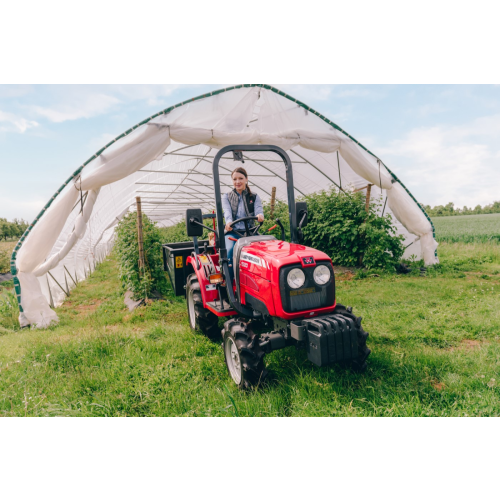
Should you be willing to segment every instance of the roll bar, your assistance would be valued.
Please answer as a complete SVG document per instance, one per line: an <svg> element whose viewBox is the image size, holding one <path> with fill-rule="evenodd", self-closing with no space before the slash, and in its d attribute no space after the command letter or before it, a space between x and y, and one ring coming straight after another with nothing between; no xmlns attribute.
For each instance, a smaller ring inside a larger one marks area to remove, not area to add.
<svg viewBox="0 0 500 500"><path fill-rule="evenodd" d="M223 148L216 154L213 164L213 172L214 188L216 204L216 213L221 267L225 276L229 276L227 253L225 242L222 204L219 171L219 162L223 155L229 152L233 151L236 159L243 159L243 151L251 152L255 151L262 152L273 152L279 155L285 163L290 225L291 239L291 243L298 243L293 177L292 163L288 155L283 149L273 145L231 145ZM235 310L247 316L256 317L261 314L245 306L236 300L232 288L232 284L228 284L227 288L229 301Z"/></svg>
<svg viewBox="0 0 500 500"><path fill-rule="evenodd" d="M216 205L217 227L221 253L221 257L227 257L225 245L223 217L219 171L219 163L222 156L228 152L234 151L239 153L246 151L251 152L255 151L262 152L268 151L273 152L279 155L285 163L290 225L291 239L291 243L298 243L296 214L295 211L295 202L293 176L292 163L288 155L283 149L273 145L231 145L223 148L216 154L213 164L213 176Z"/></svg>

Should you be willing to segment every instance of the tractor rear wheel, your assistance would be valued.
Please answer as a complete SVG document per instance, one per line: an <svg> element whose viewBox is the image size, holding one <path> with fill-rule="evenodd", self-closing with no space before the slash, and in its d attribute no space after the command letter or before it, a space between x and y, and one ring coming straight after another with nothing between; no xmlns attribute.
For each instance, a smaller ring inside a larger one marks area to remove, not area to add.
<svg viewBox="0 0 500 500"><path fill-rule="evenodd" d="M218 324L218 317L213 313L204 307L199 283L196 274L192 274L187 278L186 291L186 295L189 323L192 330L199 330L204 334L211 338L215 338L221 334Z"/></svg>
<svg viewBox="0 0 500 500"><path fill-rule="evenodd" d="M263 361L264 353L259 345L259 336L254 333L248 324L240 319L231 319L224 324L224 339L223 343L225 359L230 376L240 389L250 389L260 384L268 374Z"/></svg>

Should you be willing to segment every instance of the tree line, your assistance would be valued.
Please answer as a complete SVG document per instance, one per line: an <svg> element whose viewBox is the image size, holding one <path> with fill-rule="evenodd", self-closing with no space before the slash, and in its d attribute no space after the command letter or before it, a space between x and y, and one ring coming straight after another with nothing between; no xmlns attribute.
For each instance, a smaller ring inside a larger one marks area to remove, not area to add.
<svg viewBox="0 0 500 500"><path fill-rule="evenodd" d="M29 225L30 224L22 219L15 219L11 222L7 221L8 220L0 217L0 240L19 239L23 234Z"/></svg>
<svg viewBox="0 0 500 500"><path fill-rule="evenodd" d="M478 205L474 208L469 208L465 205L463 208L455 207L454 203L451 202L445 205L440 205L433 207L429 205L424 205L424 208L427 214L431 217L449 216L466 215L472 215L487 214L500 213L500 201L496 201L483 207Z"/></svg>

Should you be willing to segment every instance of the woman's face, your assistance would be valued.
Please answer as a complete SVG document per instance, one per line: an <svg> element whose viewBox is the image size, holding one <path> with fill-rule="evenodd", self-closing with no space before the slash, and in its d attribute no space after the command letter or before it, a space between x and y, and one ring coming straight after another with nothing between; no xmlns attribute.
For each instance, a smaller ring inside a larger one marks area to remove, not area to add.
<svg viewBox="0 0 500 500"><path fill-rule="evenodd" d="M247 180L245 176L242 173L238 172L234 172L232 176L233 184L235 189L240 192L244 190L246 188Z"/></svg>

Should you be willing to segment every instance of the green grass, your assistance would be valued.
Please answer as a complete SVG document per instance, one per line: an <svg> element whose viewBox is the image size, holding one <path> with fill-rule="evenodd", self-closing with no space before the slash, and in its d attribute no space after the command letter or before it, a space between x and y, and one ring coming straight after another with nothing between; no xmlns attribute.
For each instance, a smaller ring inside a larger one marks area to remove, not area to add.
<svg viewBox="0 0 500 500"><path fill-rule="evenodd" d="M17 244L17 240L13 241L0 241L0 273L6 273L10 271L10 260L12 252Z"/></svg>
<svg viewBox="0 0 500 500"><path fill-rule="evenodd" d="M289 348L265 357L272 376L266 385L248 393L236 390L227 372L220 343L191 332L188 326L184 299L170 296L167 301L154 303L130 313L124 308L115 259L107 259L88 280L79 284L67 302L58 309L60 324L47 330L23 330L15 332L4 326L0 334L0 416L383 416L500 416L500 312L498 307L500 288L500 246L491 244L443 244L439 247L441 263L421 278L418 270L408 275L385 275L347 280L348 274L339 277L337 287L338 301L354 307L354 312L362 316L365 329L370 332L369 345L372 351L367 372L361 375L337 367L319 368L308 362L305 352Z"/></svg>
<svg viewBox="0 0 500 500"><path fill-rule="evenodd" d="M439 242L460 242L464 243L485 242L491 241L500 243L500 214L485 214L483 215L457 216L439 217L432 218L435 227L436 239Z"/></svg>

